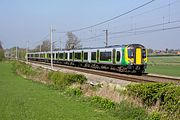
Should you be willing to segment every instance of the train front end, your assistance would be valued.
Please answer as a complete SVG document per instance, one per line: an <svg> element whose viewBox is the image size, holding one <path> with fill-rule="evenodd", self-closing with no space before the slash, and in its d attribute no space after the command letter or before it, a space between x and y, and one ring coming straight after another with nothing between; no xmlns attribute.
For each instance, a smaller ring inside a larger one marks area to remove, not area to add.
<svg viewBox="0 0 180 120"><path fill-rule="evenodd" d="M125 48L125 59L128 71L133 72L140 73L144 73L147 66L147 50L143 45L137 44L129 44L131 45L127 45Z"/></svg>

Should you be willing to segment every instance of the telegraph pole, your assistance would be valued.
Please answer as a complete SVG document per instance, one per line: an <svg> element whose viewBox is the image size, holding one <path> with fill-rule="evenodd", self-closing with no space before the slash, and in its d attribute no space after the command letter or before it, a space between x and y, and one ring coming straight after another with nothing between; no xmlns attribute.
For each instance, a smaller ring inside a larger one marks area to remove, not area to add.
<svg viewBox="0 0 180 120"><path fill-rule="evenodd" d="M60 39L60 50L62 50L61 46L62 44L61 37Z"/></svg>
<svg viewBox="0 0 180 120"><path fill-rule="evenodd" d="M106 37L105 45L107 48L108 44L108 30L107 29L102 31L105 31L105 39Z"/></svg>
<svg viewBox="0 0 180 120"><path fill-rule="evenodd" d="M41 48L41 43L40 46L40 53L42 51Z"/></svg>

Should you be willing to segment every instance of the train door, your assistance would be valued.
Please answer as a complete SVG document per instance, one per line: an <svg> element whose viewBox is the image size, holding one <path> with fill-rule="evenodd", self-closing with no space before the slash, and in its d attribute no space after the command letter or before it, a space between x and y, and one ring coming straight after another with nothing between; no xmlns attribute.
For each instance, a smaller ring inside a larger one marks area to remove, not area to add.
<svg viewBox="0 0 180 120"><path fill-rule="evenodd" d="M135 56L134 60L136 60L134 62L138 65L142 64L142 49L140 48L136 48L135 51L135 55L134 58Z"/></svg>
<svg viewBox="0 0 180 120"><path fill-rule="evenodd" d="M116 49L113 49L113 50L112 54L113 52L112 56L112 60L113 64L116 64Z"/></svg>
<svg viewBox="0 0 180 120"><path fill-rule="evenodd" d="M84 51L82 51L81 54L81 59L83 63L84 61Z"/></svg>

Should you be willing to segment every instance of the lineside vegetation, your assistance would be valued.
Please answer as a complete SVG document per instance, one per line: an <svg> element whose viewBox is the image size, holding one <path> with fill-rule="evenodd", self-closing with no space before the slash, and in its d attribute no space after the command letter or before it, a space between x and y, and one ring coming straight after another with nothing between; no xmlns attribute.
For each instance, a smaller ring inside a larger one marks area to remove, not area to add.
<svg viewBox="0 0 180 120"><path fill-rule="evenodd" d="M34 79L42 82L41 78L46 78L45 82L54 88L61 91L63 94L71 96L76 96L76 98L83 102L86 102L101 109L103 109L111 113L120 119L124 120L125 119L155 120L166 119L171 119L178 120L180 113L180 87L173 84L164 83L132 84L128 85L124 90L118 91L121 97L124 98L120 101L115 101L111 99L101 96L97 96L97 91L103 87L101 85L93 86L86 85L87 80L85 76L80 74L56 72L47 70L45 71L39 68L34 68L27 64L18 62L14 62L13 65L14 71L20 75L25 75L26 78ZM87 94L88 88L91 91L93 91L89 98L83 95ZM117 90L114 89L114 92L117 92Z"/></svg>
<svg viewBox="0 0 180 120"><path fill-rule="evenodd" d="M167 119L176 119L180 118L180 87L170 83L155 83L157 84L151 83L145 83L147 84L143 84L129 85L127 87L127 91L128 95L133 97L135 99L140 99L143 105L148 108L148 107L153 109L155 115L160 117L160 113L163 119L169 118Z"/></svg>

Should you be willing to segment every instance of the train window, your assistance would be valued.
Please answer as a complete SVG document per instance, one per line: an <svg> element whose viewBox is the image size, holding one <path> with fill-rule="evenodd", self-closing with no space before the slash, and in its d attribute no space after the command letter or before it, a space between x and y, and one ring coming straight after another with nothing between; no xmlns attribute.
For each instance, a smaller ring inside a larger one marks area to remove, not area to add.
<svg viewBox="0 0 180 120"><path fill-rule="evenodd" d="M56 60L58 57L58 53L56 53Z"/></svg>
<svg viewBox="0 0 180 120"><path fill-rule="evenodd" d="M68 53L65 53L65 59L67 59L68 55Z"/></svg>
<svg viewBox="0 0 180 120"><path fill-rule="evenodd" d="M64 54L63 56L64 53L59 53L59 58L62 59L63 59Z"/></svg>
<svg viewBox="0 0 180 120"><path fill-rule="evenodd" d="M81 53L79 52L80 53L75 53L75 59L79 59L80 61L81 57Z"/></svg>
<svg viewBox="0 0 180 120"><path fill-rule="evenodd" d="M96 52L91 52L91 60L96 60Z"/></svg>
<svg viewBox="0 0 180 120"><path fill-rule="evenodd" d="M146 58L146 49L142 49L142 58Z"/></svg>
<svg viewBox="0 0 180 120"><path fill-rule="evenodd" d="M54 59L55 55L53 52L53 57Z"/></svg>
<svg viewBox="0 0 180 120"><path fill-rule="evenodd" d="M49 52L47 55L48 58L51 58L51 54Z"/></svg>
<svg viewBox="0 0 180 120"><path fill-rule="evenodd" d="M84 55L84 60L88 60L88 52L85 52Z"/></svg>
<svg viewBox="0 0 180 120"><path fill-rule="evenodd" d="M134 50L132 49L128 49L128 58L133 58L134 56Z"/></svg>
<svg viewBox="0 0 180 120"><path fill-rule="evenodd" d="M70 59L74 58L73 57L73 54L71 52L69 58Z"/></svg>
<svg viewBox="0 0 180 120"><path fill-rule="evenodd" d="M35 57L39 57L39 54L35 54Z"/></svg>
<svg viewBox="0 0 180 120"><path fill-rule="evenodd" d="M44 54L40 54L40 57L43 58L44 58Z"/></svg>
<svg viewBox="0 0 180 120"><path fill-rule="evenodd" d="M120 62L120 56L121 58L120 51L117 51L117 55L116 58L117 56L116 61L119 62Z"/></svg>
<svg viewBox="0 0 180 120"><path fill-rule="evenodd" d="M111 61L111 52L100 52L100 60L103 61Z"/></svg>

